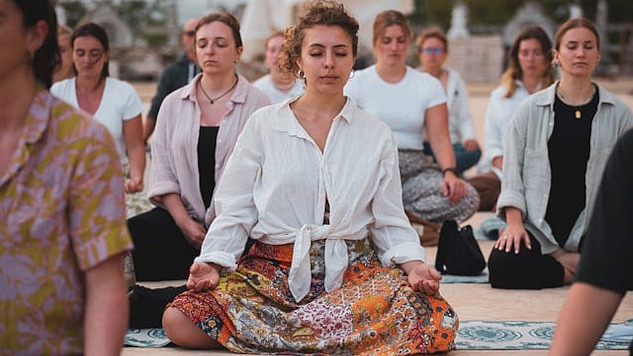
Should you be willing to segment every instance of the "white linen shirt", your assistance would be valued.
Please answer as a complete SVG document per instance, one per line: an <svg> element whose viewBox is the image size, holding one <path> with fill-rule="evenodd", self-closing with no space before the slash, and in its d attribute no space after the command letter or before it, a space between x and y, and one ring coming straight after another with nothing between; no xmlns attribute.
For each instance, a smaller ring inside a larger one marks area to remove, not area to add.
<svg viewBox="0 0 633 356"><path fill-rule="evenodd" d="M558 81L547 88L530 96L519 105L512 119L504 147L503 182L497 204L497 214L505 220L504 207L514 207L521 211L525 228L532 233L541 246L541 253L550 255L559 247L545 218L551 185L551 172L548 154L548 141L553 131L555 114L553 109ZM591 124L590 151L585 176L577 179L585 179L586 191L585 207L579 215L563 248L565 251L576 252L582 237L585 233L589 223L597 192L607 160L618 138L633 126L633 114L627 104L595 82L598 89L599 99L597 111Z"/></svg>
<svg viewBox="0 0 633 356"><path fill-rule="evenodd" d="M230 158L215 196L217 217L210 226L196 262L212 262L231 269L236 269L236 261L243 249L248 236L268 244L278 245L294 243L293 258L289 275L289 287L298 302L308 293L311 279L309 248L312 240L325 239L325 287L328 292L339 287L348 264L347 248L344 239L359 240L370 234L382 265L390 266L416 260L424 261L425 254L418 237L404 214L396 144L388 127L379 120L360 110L349 98L342 110L333 120L323 152L299 123L289 106L292 100L265 107L253 113L238 140L233 154ZM323 226L326 198L330 205L330 224Z"/></svg>

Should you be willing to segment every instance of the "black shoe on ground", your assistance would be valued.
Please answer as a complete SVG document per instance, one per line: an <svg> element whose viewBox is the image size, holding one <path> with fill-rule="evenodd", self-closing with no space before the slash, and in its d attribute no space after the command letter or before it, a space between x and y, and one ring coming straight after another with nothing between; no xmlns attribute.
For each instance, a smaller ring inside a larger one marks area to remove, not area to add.
<svg viewBox="0 0 633 356"><path fill-rule="evenodd" d="M162 316L167 304L173 300L177 295L187 290L186 286L158 288L154 289L147 288L137 284L131 287L128 292L129 312L129 320L128 327L137 329L146 328L162 328Z"/></svg>

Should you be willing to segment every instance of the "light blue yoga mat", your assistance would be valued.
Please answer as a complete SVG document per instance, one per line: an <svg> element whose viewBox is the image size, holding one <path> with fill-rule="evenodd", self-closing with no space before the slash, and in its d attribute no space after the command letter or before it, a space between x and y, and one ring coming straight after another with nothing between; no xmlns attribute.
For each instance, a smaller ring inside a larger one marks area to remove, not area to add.
<svg viewBox="0 0 633 356"><path fill-rule="evenodd" d="M489 283L488 269L486 268L481 274L473 276L463 276L446 274L442 274L442 279L440 283L444 284L459 283L471 283L484 284Z"/></svg>
<svg viewBox="0 0 633 356"><path fill-rule="evenodd" d="M555 323L545 322L507 321L503 322L495 321L461 321L456 340L456 349L487 350L495 350L548 349L554 332ZM164 347L170 343L163 329L129 329L126 335L124 345L131 346L154 348ZM633 338L633 326L622 323L612 323L607 330L598 344L596 349L627 349L630 342Z"/></svg>

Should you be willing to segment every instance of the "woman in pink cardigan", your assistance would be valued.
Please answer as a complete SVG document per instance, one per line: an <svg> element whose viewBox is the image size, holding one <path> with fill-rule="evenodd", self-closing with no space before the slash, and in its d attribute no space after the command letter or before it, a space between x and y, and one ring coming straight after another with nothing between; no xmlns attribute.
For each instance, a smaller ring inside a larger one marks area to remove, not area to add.
<svg viewBox="0 0 633 356"><path fill-rule="evenodd" d="M226 161L231 154L236 140L251 113L261 107L269 104L268 98L233 70L243 51L238 22L232 15L225 13L209 14L201 20L196 28L196 53L202 72L189 84L167 96L160 109L152 144L152 159L150 171L148 195L157 208L129 219L128 225L135 247L133 255L136 280L143 281L186 279L193 259L197 256L207 228L215 216L212 199L214 189L222 174Z"/></svg>

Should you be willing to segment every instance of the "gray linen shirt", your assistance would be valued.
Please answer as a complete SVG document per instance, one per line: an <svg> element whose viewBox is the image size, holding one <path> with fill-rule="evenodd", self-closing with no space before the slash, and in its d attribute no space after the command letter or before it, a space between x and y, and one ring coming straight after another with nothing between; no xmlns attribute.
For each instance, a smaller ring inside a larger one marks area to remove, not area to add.
<svg viewBox="0 0 633 356"><path fill-rule="evenodd" d="M554 127L554 104L557 82L547 88L530 96L523 101L513 116L511 125L504 143L503 183L497 205L499 217L505 219L504 207L513 207L520 210L525 227L541 245L541 253L550 254L559 247L545 218L551 183L551 174L547 144ZM633 114L627 105L617 97L594 82L598 87L599 97L598 108L592 123L590 142L590 152L585 176L586 190L585 209L580 213L564 246L564 251L577 252L581 236L585 233L588 223L586 217L591 215L596 193L609 155L617 140L628 128L633 127Z"/></svg>

